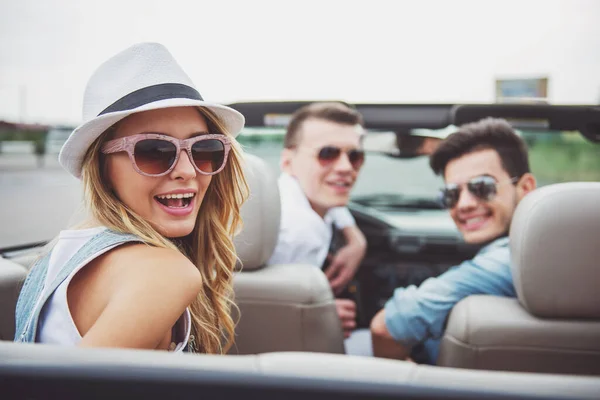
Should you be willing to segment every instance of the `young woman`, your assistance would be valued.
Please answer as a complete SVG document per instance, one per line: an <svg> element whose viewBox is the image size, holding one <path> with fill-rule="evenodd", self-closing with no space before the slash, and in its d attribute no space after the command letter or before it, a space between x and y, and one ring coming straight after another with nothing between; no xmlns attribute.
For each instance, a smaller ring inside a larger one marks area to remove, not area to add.
<svg viewBox="0 0 600 400"><path fill-rule="evenodd" d="M182 69L163 45L144 43L128 48L102 64L89 81L84 98L84 124L75 129L58 155L61 165L82 181L90 219L82 227L61 232L49 252L34 265L21 291L16 312L16 341L85 346L197 351L208 353L224 353L234 337L234 324L230 315L232 303L232 275L236 260L232 238L240 222L239 209L246 197L247 187L241 168L241 152L234 138L244 125L244 117L233 109L204 101Z"/></svg>

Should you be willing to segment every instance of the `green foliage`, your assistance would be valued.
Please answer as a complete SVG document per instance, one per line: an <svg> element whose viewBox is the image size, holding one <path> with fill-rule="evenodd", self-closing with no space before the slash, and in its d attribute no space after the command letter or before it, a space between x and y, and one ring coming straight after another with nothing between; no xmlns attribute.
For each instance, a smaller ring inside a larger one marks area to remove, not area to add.
<svg viewBox="0 0 600 400"><path fill-rule="evenodd" d="M237 137L238 142L243 145L250 145L255 146L258 144L266 143L271 144L283 143L283 135L269 134L258 134L246 135L242 134Z"/></svg>
<svg viewBox="0 0 600 400"><path fill-rule="evenodd" d="M35 152L37 154L44 154L46 145L46 139L47 131L15 130L0 130L0 152L1 150L1 143L7 141L29 141L34 142Z"/></svg>
<svg viewBox="0 0 600 400"><path fill-rule="evenodd" d="M531 169L539 180L543 183L552 183L572 181L600 181L600 145L592 143L577 134L564 133L559 135L549 135L543 140L535 140L533 144L529 143L529 157Z"/></svg>
<svg viewBox="0 0 600 400"><path fill-rule="evenodd" d="M2 130L0 133L0 141L37 141L41 138L45 138L46 132L35 131L21 130Z"/></svg>

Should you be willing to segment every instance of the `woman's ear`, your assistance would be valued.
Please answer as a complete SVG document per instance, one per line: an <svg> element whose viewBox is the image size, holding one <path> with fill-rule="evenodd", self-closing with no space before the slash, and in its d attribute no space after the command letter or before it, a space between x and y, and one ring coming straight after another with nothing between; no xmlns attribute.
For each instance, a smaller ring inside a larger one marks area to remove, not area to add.
<svg viewBox="0 0 600 400"><path fill-rule="evenodd" d="M517 193L520 201L526 194L536 189L537 183L535 177L530 173L525 173L519 180L517 184Z"/></svg>

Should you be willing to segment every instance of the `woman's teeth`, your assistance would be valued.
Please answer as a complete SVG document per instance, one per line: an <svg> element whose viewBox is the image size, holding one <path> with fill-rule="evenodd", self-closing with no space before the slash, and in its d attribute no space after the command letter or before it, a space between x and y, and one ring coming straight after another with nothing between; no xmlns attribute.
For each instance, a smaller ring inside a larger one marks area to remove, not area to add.
<svg viewBox="0 0 600 400"><path fill-rule="evenodd" d="M174 199L191 198L195 196L195 193L186 193L184 194L169 194L156 196L157 198L162 199Z"/></svg>
<svg viewBox="0 0 600 400"><path fill-rule="evenodd" d="M168 207L177 208L184 208L188 206L195 195L195 193L186 193L184 194L171 194L156 196L157 200L162 204Z"/></svg>

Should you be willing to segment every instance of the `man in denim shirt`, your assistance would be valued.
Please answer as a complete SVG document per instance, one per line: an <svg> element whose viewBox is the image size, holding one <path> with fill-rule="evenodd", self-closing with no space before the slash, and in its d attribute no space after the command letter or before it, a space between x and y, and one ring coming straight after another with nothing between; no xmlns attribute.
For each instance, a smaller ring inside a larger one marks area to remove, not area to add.
<svg viewBox="0 0 600 400"><path fill-rule="evenodd" d="M520 200L536 187L536 180L530 172L526 146L524 142L505 120L488 118L478 122L464 125L441 144L430 158L430 165L435 173L443 176L446 184L441 194L443 202L466 242L483 246L475 257L451 268L440 276L427 279L418 288L414 286L396 289L393 296L371 321L371 332L374 356L398 359L412 358L420 362L435 364L447 317L455 304L470 295L483 294L516 297L510 270L508 233L513 214Z"/></svg>

